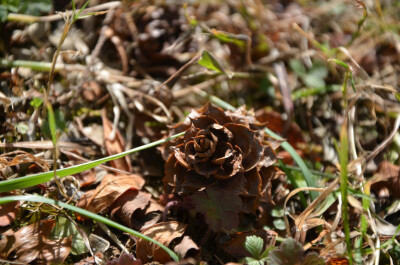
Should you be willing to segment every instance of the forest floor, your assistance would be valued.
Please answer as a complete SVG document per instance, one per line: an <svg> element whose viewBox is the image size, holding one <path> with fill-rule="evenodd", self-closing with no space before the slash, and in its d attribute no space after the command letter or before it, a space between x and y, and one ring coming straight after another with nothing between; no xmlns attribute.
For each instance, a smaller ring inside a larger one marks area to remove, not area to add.
<svg viewBox="0 0 400 265"><path fill-rule="evenodd" d="M304 0L240 1L101 1L2 0L0 12L0 264L7 264L253 264L400 264L399 230L400 224L400 2L392 0L378 1L366 0L308 1Z"/></svg>

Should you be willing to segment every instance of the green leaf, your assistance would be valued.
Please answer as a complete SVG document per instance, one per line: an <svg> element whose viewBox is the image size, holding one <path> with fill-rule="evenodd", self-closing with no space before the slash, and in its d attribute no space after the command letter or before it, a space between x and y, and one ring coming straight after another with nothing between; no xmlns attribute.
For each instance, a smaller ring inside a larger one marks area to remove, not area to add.
<svg viewBox="0 0 400 265"><path fill-rule="evenodd" d="M216 232L223 230L231 230L235 228L239 225L239 212L242 208L242 202L239 196L235 193L229 190L223 189L213 188L209 188L204 191L197 192L192 195L192 200L197 211L205 216L205 220L212 230Z"/></svg>
<svg viewBox="0 0 400 265"><path fill-rule="evenodd" d="M51 135L53 144L55 147L57 139L56 138L56 120L54 112L51 104L49 103L47 104L48 118L48 122Z"/></svg>
<svg viewBox="0 0 400 265"><path fill-rule="evenodd" d="M40 16L44 13L50 13L52 6L51 0L2 0L0 8L0 19L3 23L5 21L9 12L15 13L19 13L36 16Z"/></svg>
<svg viewBox="0 0 400 265"><path fill-rule="evenodd" d="M317 253L311 253L307 255L306 256L301 264L302 265L322 265L326 264L324 260L320 257L319 257Z"/></svg>
<svg viewBox="0 0 400 265"><path fill-rule="evenodd" d="M398 101L400 102L400 93L396 92L395 96Z"/></svg>
<svg viewBox="0 0 400 265"><path fill-rule="evenodd" d="M248 36L241 34L233 34L225 32L214 30L212 30L213 36L220 40L220 41L228 43L232 43L242 48L244 48L246 45L246 38L248 38Z"/></svg>
<svg viewBox="0 0 400 265"><path fill-rule="evenodd" d="M71 236L72 234L71 253L74 255L78 255L86 253L88 250L81 235L76 227L71 221L66 218L61 216L57 216L56 220L55 225L49 237L51 239L60 239ZM83 229L82 226L81 229Z"/></svg>
<svg viewBox="0 0 400 265"><path fill-rule="evenodd" d="M35 97L30 101L30 105L36 109L40 107L43 103L43 99L36 97Z"/></svg>
<svg viewBox="0 0 400 265"><path fill-rule="evenodd" d="M309 87L300 89L296 89L296 90L292 92L292 99L295 100L305 97L316 95L320 95L333 92L340 91L341 87L341 85L333 84L332 85L328 85L321 87Z"/></svg>
<svg viewBox="0 0 400 265"><path fill-rule="evenodd" d="M16 127L16 128L20 134L26 134L28 132L29 128L28 124L24 122L21 122L17 124Z"/></svg>
<svg viewBox="0 0 400 265"><path fill-rule="evenodd" d="M312 67L303 78L302 78L305 85L309 87L315 87L319 88L321 87L325 87L325 83L324 78L326 78L328 74L328 71L326 67L323 63L319 62L314 62L313 66Z"/></svg>
<svg viewBox="0 0 400 265"><path fill-rule="evenodd" d="M275 248L273 246L269 246L271 247L266 248L262 254L260 258L262 260L267 260L268 257L271 250Z"/></svg>
<svg viewBox="0 0 400 265"><path fill-rule="evenodd" d="M303 259L303 255L304 251L302 246L292 238L287 238L282 244L279 248L271 251L269 257L268 256L269 264L274 265L291 265L300 264L301 260Z"/></svg>
<svg viewBox="0 0 400 265"><path fill-rule="evenodd" d="M284 220L279 218L280 219L275 219L274 218L273 223L276 229L281 230L285 230L286 226Z"/></svg>
<svg viewBox="0 0 400 265"><path fill-rule="evenodd" d="M292 238L287 238L282 244L279 248L271 251L268 257L268 264L271 265L322 265L326 262L316 254L312 253L304 256L304 251L302 245L297 242Z"/></svg>
<svg viewBox="0 0 400 265"><path fill-rule="evenodd" d="M306 70L303 64L300 60L295 59L291 59L289 62L289 65L290 67L295 73L297 75L300 77L304 76L306 74Z"/></svg>
<svg viewBox="0 0 400 265"><path fill-rule="evenodd" d="M283 207L276 207L272 209L271 212L271 216L276 217L283 217L284 215L284 211Z"/></svg>
<svg viewBox="0 0 400 265"><path fill-rule="evenodd" d="M251 257L247 257L245 258L240 261L242 264L253 265L260 265L265 264L265 261L258 260Z"/></svg>
<svg viewBox="0 0 400 265"><path fill-rule="evenodd" d="M56 139L56 131L60 131L61 132L65 131L66 127L66 123L64 113L59 110L57 110L53 111L53 109L50 104L47 106L48 112L48 116L46 120L44 121L42 129L42 133L48 136L52 136L51 137L54 142Z"/></svg>
<svg viewBox="0 0 400 265"><path fill-rule="evenodd" d="M198 62L201 65L207 68L207 69L215 71L219 73L223 73L227 75L229 78L232 77L232 74L228 74L223 67L215 58L211 53L205 50L202 53L202 55Z"/></svg>
<svg viewBox="0 0 400 265"><path fill-rule="evenodd" d="M244 245L245 249L252 255L252 257L258 260L260 258L262 251L264 243L263 239L257 236L253 235L251 236L247 236Z"/></svg>
<svg viewBox="0 0 400 265"><path fill-rule="evenodd" d="M1 4L0 9L0 22L5 22L7 18L8 11L7 6L2 6Z"/></svg>

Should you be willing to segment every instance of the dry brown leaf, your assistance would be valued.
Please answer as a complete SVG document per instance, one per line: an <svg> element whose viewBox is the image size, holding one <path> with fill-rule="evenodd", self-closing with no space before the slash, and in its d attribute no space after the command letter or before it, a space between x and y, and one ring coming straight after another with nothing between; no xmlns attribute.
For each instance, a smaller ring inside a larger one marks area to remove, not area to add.
<svg viewBox="0 0 400 265"><path fill-rule="evenodd" d="M99 264L94 260L96 259L93 256L89 257L88 257L74 264L77 265L91 265L91 264L95 265ZM94 255L94 256L99 259L104 259L104 254L99 252Z"/></svg>
<svg viewBox="0 0 400 265"><path fill-rule="evenodd" d="M151 198L151 194L145 192L141 192L136 190L128 190L118 198L113 204L110 208L112 209L111 215L114 219L116 217L129 226L132 227L132 222L133 216L135 211L139 209L143 210L147 207L149 203Z"/></svg>
<svg viewBox="0 0 400 265"><path fill-rule="evenodd" d="M2 154L0 157L0 168L12 166L17 165L24 163L34 163L40 167L43 171L49 171L49 167L48 163L44 160L40 158L34 156L24 151L14 151L16 152L5 153L7 154ZM12 158L6 159L10 156L13 156L15 155L16 156L11 159ZM11 160L10 162L7 161Z"/></svg>
<svg viewBox="0 0 400 265"><path fill-rule="evenodd" d="M15 232L10 230L3 234L3 237L0 241L0 258L7 259L12 251L15 255L16 259L14 260L23 263L29 263L37 258L39 254L46 246L46 240L50 234L52 229L54 225L54 220L45 220L23 227Z"/></svg>
<svg viewBox="0 0 400 265"><path fill-rule="evenodd" d="M158 202L151 198L150 202L143 212L138 210L135 214L135 218L131 219L132 228L136 229L137 230L141 230L151 226L155 224L161 220L163 211L164 211L165 207L159 204Z"/></svg>
<svg viewBox="0 0 400 265"><path fill-rule="evenodd" d="M89 81L82 84L82 96L88 101L92 102L97 100L103 96L103 92L101 87L97 82L93 81Z"/></svg>
<svg viewBox="0 0 400 265"><path fill-rule="evenodd" d="M136 260L134 256L132 254L128 254L124 252L123 251L118 259L113 259L108 261L106 265L142 265L142 263L140 260Z"/></svg>
<svg viewBox="0 0 400 265"><path fill-rule="evenodd" d="M35 262L37 264L59 264L63 263L68 256L71 250L72 236L56 240L50 240L46 241L46 244L39 254Z"/></svg>
<svg viewBox="0 0 400 265"><path fill-rule="evenodd" d="M175 261L171 261L165 264L166 265L196 265L200 263L195 259L193 258L185 258L187 259L183 259L177 262Z"/></svg>
<svg viewBox="0 0 400 265"><path fill-rule="evenodd" d="M269 110L264 108L265 109L260 109L255 112L256 117L258 121L268 124L268 128L272 130L272 131L276 133L281 134L285 126L285 122L282 118L282 114L273 110ZM287 140L292 146L296 147L300 143L305 143L302 130L295 122L290 122L289 132L287 136Z"/></svg>
<svg viewBox="0 0 400 265"><path fill-rule="evenodd" d="M110 139L110 136L113 130L113 125L108 119L104 108L102 112L102 117L104 133L104 141L106 150L108 155L112 155L120 153L125 151L125 143L123 138L121 134L117 128L116 130L114 139ZM131 172L131 168L132 169L130 160L128 156L114 160L109 163L116 168L129 172Z"/></svg>
<svg viewBox="0 0 400 265"><path fill-rule="evenodd" d="M156 224L141 231L145 235L152 238L157 241L167 246L171 243L174 239L182 236L186 227L186 225L180 223L175 221L165 222ZM137 241L137 245L136 249L137 257L145 263L152 261L157 261L161 263L166 263L171 259L167 252L166 252L158 246L145 240L139 238Z"/></svg>
<svg viewBox="0 0 400 265"><path fill-rule="evenodd" d="M180 257L184 258L188 256L188 255L191 256L195 255L199 252L199 248L195 242L188 236L184 236L182 240L179 244L175 246L174 250Z"/></svg>
<svg viewBox="0 0 400 265"><path fill-rule="evenodd" d="M2 227L10 225L14 220L19 210L19 203L17 200L16 202L12 202L5 204L0 205L0 227ZM2 193L0 196L1 197L11 195L7 193Z"/></svg>
<svg viewBox="0 0 400 265"><path fill-rule="evenodd" d="M77 205L78 207L85 208L93 212L97 213L109 207L118 197L129 189L140 190L143 186L145 182L143 178L138 175L134 174L130 175L119 175L107 174L103 179L99 186L94 190L86 192L80 200Z"/></svg>
<svg viewBox="0 0 400 265"><path fill-rule="evenodd" d="M371 191L375 193L379 197L387 197L392 196L396 198L400 198L400 167L391 163L387 161L383 161L383 162L379 164L377 171L375 174L376 178L371 185Z"/></svg>
<svg viewBox="0 0 400 265"><path fill-rule="evenodd" d="M91 170L87 170L79 173L75 175L75 176L78 181L81 188L89 186L95 183L96 181L96 171L92 169Z"/></svg>
<svg viewBox="0 0 400 265"><path fill-rule="evenodd" d="M289 225L288 218L287 220L287 215L289 216L294 220L296 225L299 230L299 232L302 228L304 223L309 217L319 203L323 201L332 191L338 182L340 180L336 179L335 180L331 182L329 186L326 189L322 188L316 188L308 187L298 188L292 191L286 198L284 204L284 208L286 208L286 205L290 198L299 192L304 190L313 191L318 191L322 193L300 214L300 215L295 218L288 212L284 217L287 232L290 234Z"/></svg>

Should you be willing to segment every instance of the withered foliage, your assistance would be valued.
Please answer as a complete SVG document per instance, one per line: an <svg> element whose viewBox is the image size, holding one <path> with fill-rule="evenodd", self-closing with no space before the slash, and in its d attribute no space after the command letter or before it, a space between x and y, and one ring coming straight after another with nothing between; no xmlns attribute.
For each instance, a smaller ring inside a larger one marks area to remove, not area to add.
<svg viewBox="0 0 400 265"><path fill-rule="evenodd" d="M198 210L206 215L206 219L214 231L234 228L236 222L231 223L240 212L254 214L261 202L273 204L271 196L271 180L278 177L281 172L272 165L276 160L275 151L268 142L268 138L263 130L264 124L258 122L251 113L243 107L234 112L226 111L208 104L203 107L190 113L185 122L176 125L170 130L173 134L184 131L184 136L169 143L163 152L166 160L164 181L166 192L172 192L179 195L193 195L193 202ZM217 209L224 200L225 207L220 207L221 212L229 212L232 218L226 219L209 207L203 207L199 205L208 202ZM214 223L214 219L221 219L219 224Z"/></svg>

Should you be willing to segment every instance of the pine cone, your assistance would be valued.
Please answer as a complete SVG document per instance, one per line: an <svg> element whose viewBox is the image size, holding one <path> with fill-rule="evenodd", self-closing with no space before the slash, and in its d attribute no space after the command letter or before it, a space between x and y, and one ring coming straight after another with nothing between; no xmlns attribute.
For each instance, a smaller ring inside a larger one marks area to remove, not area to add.
<svg viewBox="0 0 400 265"><path fill-rule="evenodd" d="M164 156L166 160L164 180L166 191L181 195L190 195L196 192L211 190L228 190L230 199L238 199L242 204L239 211L254 214L261 201L274 204L271 198L271 180L281 173L273 164L276 160L275 152L268 142L263 129L264 125L259 122L243 108L233 112L226 112L209 104L198 110L192 112L184 123L179 124L172 128L172 133L185 132L184 136L170 142L164 152Z"/></svg>

